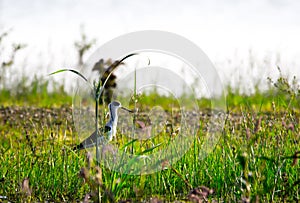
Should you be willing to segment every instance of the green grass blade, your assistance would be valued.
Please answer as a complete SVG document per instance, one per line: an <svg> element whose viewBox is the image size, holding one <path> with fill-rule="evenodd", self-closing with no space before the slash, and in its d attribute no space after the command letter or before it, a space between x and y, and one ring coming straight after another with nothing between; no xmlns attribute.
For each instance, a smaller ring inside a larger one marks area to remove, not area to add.
<svg viewBox="0 0 300 203"><path fill-rule="evenodd" d="M152 151L156 148L160 146L162 143L160 143L156 145L155 146L145 150L140 153L139 155L142 155Z"/></svg>
<svg viewBox="0 0 300 203"><path fill-rule="evenodd" d="M125 146L122 146L121 150L123 150L130 145L135 142L139 140L138 139L134 139L132 140L124 145Z"/></svg>
<svg viewBox="0 0 300 203"><path fill-rule="evenodd" d="M52 75L63 72L68 72L66 71L72 72L79 76L87 82L88 82L87 78L84 76L79 72L73 69L63 69L56 71L49 74L50 75Z"/></svg>
<svg viewBox="0 0 300 203"><path fill-rule="evenodd" d="M122 62L128 58L133 56L136 55L137 55L137 53L133 53L128 55L127 55L120 60L115 61L114 63L107 68L106 72L109 72L109 74L106 79L102 86L103 86L103 90L109 78L116 68L121 64L122 64Z"/></svg>

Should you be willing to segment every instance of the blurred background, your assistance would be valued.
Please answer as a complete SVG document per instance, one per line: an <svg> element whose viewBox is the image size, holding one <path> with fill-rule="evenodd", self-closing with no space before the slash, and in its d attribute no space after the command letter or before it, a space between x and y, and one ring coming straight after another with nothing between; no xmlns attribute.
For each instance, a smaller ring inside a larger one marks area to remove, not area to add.
<svg viewBox="0 0 300 203"><path fill-rule="evenodd" d="M123 1L119 0L54 0L50 1L30 0L0 0L0 33L9 32L1 42L1 62L8 61L13 50L11 46L14 42L26 45L23 49L19 51L14 59L14 63L6 74L12 82L21 77L45 76L51 72L64 67L74 68L78 67L78 52L73 44L83 39L81 33L85 33L87 42L93 42L93 46L83 55L83 62L98 47L109 40L129 32L152 29L172 32L181 35L197 44L208 56L215 65L225 85L238 86L245 91L251 91L251 85L259 84L262 90L266 84L268 76L275 77L279 74L277 65L285 75L291 76L296 75L298 79L300 75L300 44L299 40L300 32L300 2L296 0L253 0L249 1L235 0L219 1L215 0L205 1L191 0L187 1L173 0L148 1L140 0ZM63 76L59 76L55 79L65 84L71 83Z"/></svg>

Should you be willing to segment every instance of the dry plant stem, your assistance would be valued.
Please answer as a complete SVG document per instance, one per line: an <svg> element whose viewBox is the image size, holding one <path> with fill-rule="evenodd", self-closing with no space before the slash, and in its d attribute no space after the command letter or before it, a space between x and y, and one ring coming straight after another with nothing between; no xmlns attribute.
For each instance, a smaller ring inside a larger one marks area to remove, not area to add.
<svg viewBox="0 0 300 203"><path fill-rule="evenodd" d="M97 97L95 99L95 117L96 115L95 122L95 130L98 138L98 103L99 101ZM96 141L96 164L99 168L100 163L99 165L100 160L98 159L100 159L98 141ZM98 185L97 192L98 198L98 202L101 202L101 194L100 185Z"/></svg>

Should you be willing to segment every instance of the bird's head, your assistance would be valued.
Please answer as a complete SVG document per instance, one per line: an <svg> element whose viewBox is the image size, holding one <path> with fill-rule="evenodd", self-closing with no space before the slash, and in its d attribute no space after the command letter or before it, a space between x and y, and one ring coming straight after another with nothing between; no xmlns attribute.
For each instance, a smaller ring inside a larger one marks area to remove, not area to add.
<svg viewBox="0 0 300 203"><path fill-rule="evenodd" d="M112 101L108 106L109 110L111 114L114 113L116 113L117 109L120 108L131 113L133 113L133 111L122 106L120 102L116 101Z"/></svg>

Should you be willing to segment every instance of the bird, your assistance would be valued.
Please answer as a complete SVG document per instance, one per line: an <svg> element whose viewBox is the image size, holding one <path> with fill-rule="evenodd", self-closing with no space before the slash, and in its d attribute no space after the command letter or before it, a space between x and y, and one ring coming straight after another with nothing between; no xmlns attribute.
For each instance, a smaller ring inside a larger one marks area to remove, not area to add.
<svg viewBox="0 0 300 203"><path fill-rule="evenodd" d="M72 149L75 150L80 150L93 147L96 146L97 141L99 146L107 143L111 141L114 137L116 137L117 126L118 118L118 109L120 108L127 111L132 113L133 111L122 106L120 102L116 101L112 101L108 106L110 119L109 120L106 124L102 130L98 128L98 132L94 131L89 137L84 140L79 144ZM101 132L103 133L105 134L101 134Z"/></svg>

